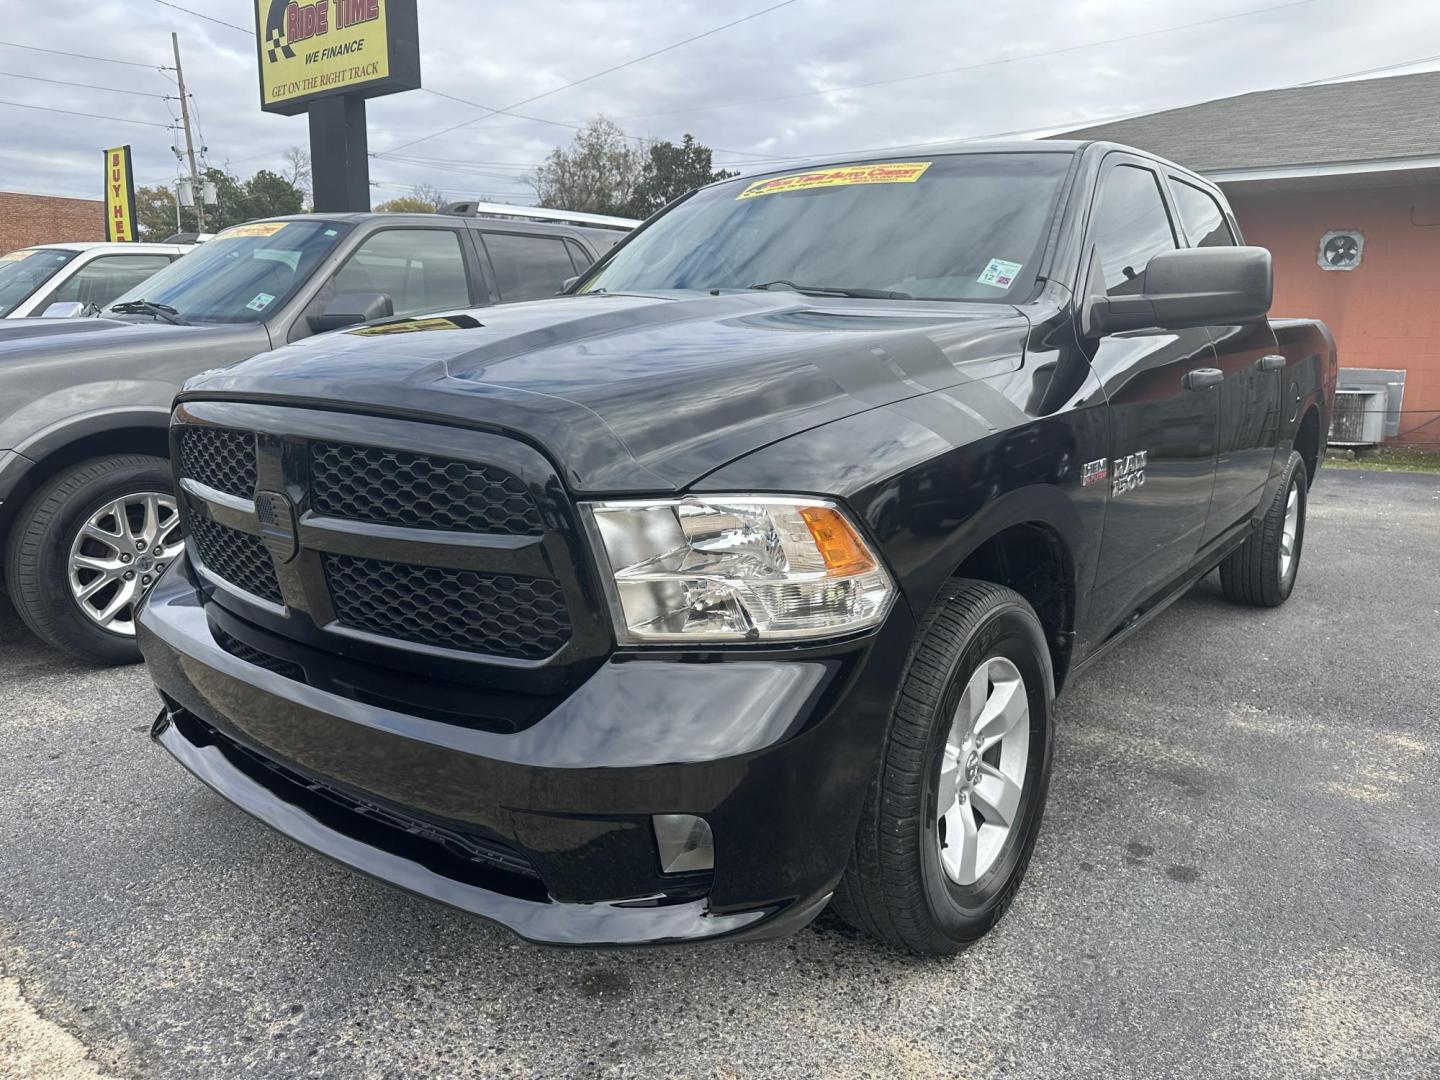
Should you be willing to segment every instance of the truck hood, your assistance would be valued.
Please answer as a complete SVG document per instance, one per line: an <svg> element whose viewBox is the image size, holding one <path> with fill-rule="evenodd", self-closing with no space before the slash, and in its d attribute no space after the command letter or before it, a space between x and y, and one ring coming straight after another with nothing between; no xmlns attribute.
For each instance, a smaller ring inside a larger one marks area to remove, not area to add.
<svg viewBox="0 0 1440 1080"><path fill-rule="evenodd" d="M202 345L209 341L227 340L239 334L253 334L257 327L240 324L176 325L160 322L101 318L0 320L0 365L19 359L39 359L58 354L86 353L98 356L121 350L144 351L162 343L166 349L176 344Z"/></svg>
<svg viewBox="0 0 1440 1080"><path fill-rule="evenodd" d="M820 424L1020 365L1027 321L1015 308L1001 304L915 303L819 298L759 291L723 294L593 295L559 298L381 324L317 337L190 380L182 399L228 398L433 419L520 436L547 453L575 492L676 491L743 454Z"/></svg>

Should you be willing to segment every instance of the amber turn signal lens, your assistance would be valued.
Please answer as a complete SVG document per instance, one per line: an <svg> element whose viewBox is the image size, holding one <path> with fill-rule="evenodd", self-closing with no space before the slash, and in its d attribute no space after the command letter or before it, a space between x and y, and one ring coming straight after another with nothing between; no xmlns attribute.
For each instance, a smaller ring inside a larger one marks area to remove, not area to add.
<svg viewBox="0 0 1440 1080"><path fill-rule="evenodd" d="M844 516L834 508L818 506L805 506L800 508L800 513L824 561L829 576L849 576L867 572L875 568L875 563L864 543Z"/></svg>

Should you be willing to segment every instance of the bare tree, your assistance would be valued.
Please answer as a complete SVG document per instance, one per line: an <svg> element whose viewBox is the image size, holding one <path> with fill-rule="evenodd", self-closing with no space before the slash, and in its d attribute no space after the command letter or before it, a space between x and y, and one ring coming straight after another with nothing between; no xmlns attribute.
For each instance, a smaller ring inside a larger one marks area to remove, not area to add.
<svg viewBox="0 0 1440 1080"><path fill-rule="evenodd" d="M635 145L610 120L598 116L578 133L569 147L557 147L529 179L540 206L595 213L620 214L630 204L643 173L646 158L644 145Z"/></svg>
<svg viewBox="0 0 1440 1080"><path fill-rule="evenodd" d="M304 193L307 205L310 203L312 191L311 184L312 169L309 152L296 144L287 149L283 155L287 167L284 172L285 179L292 185Z"/></svg>

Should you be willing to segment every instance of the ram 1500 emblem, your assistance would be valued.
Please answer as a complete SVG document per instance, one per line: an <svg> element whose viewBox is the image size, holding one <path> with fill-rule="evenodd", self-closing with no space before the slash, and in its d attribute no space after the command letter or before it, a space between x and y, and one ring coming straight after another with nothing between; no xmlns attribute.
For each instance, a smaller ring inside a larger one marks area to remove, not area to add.
<svg viewBox="0 0 1440 1080"><path fill-rule="evenodd" d="M1141 450L1115 460L1115 464L1112 485L1112 496L1119 496L1143 486L1145 482L1145 469L1148 451Z"/></svg>

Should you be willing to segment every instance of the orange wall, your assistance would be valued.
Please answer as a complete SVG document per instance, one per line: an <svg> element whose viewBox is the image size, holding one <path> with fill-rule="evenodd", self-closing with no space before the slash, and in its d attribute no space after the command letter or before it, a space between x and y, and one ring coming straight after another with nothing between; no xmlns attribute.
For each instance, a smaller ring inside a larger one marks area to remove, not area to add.
<svg viewBox="0 0 1440 1080"><path fill-rule="evenodd" d="M1282 194L1246 194L1244 185L1227 185L1227 192L1247 242L1269 248L1274 256L1275 282L1274 315L1320 317L1336 336L1341 367L1406 369L1407 373L1400 423L1402 441L1440 446L1440 343L1440 190L1425 186ZM1316 264L1320 238L1326 231L1357 228L1366 238L1361 265L1351 272L1324 271Z"/></svg>

